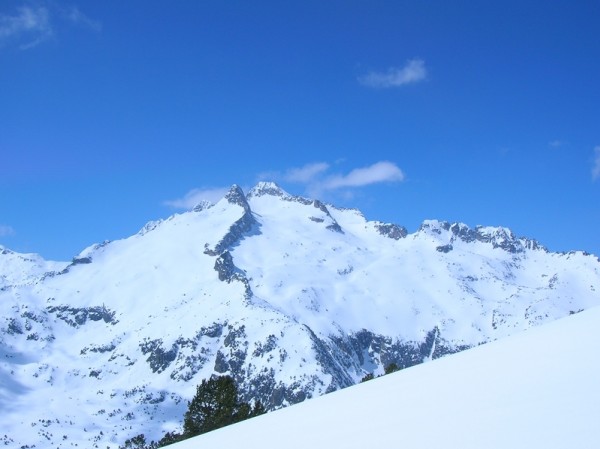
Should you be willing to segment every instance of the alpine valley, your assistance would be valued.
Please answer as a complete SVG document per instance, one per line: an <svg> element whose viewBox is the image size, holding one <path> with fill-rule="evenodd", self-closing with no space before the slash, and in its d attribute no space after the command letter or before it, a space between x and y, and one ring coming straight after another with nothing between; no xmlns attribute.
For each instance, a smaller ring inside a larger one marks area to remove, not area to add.
<svg viewBox="0 0 600 449"><path fill-rule="evenodd" d="M127 439L143 433L148 441L160 439L165 432L178 429L197 384L215 374L228 374L235 378L245 401L260 399L268 409L276 409L358 383L366 374L381 374L390 363L404 368L495 340L600 304L600 260L584 252L552 253L532 239L516 237L509 229L498 227L469 227L463 224L428 220L414 234L397 225L368 220L359 212L288 194L274 183L260 183L246 194L236 185L216 204L202 203L190 211L148 224L137 234L125 239L93 245L68 262L49 262L34 254L19 254L0 246L0 440L6 447L117 448Z"/></svg>

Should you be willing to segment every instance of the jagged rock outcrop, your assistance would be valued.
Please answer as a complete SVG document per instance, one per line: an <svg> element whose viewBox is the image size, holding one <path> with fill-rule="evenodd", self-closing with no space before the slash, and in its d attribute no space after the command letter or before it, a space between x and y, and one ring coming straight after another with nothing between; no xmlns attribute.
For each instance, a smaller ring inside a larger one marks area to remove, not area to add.
<svg viewBox="0 0 600 449"><path fill-rule="evenodd" d="M408 233L405 227L399 226L395 224L375 222L374 227L380 234L395 240L399 240L406 237Z"/></svg>
<svg viewBox="0 0 600 449"><path fill-rule="evenodd" d="M244 212L242 216L231 225L228 231L216 245L212 248L207 244L205 247L205 253L212 256L216 256L221 254L237 242L246 233L253 229L253 227L257 227L257 223L252 214L252 211L247 201L243 192L239 186L233 185L224 198L229 203L242 207Z"/></svg>
<svg viewBox="0 0 600 449"><path fill-rule="evenodd" d="M499 248L509 253L514 254L522 253L526 250L537 250L548 251L535 240L522 237L517 237L511 230L501 227L490 227L478 226L471 228L462 223L450 223L445 221L427 220L420 227L418 231L427 233L439 236L439 239L448 241L447 245L440 245L440 247L447 247L457 240L467 243L478 242L491 244L493 248Z"/></svg>

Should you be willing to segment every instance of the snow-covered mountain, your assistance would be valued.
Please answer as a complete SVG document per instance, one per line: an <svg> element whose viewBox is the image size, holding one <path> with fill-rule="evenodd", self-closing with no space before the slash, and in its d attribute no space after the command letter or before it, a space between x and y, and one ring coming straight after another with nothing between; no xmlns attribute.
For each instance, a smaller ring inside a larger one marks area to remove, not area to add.
<svg viewBox="0 0 600 449"><path fill-rule="evenodd" d="M600 368L600 336L597 331L600 321L600 308L596 307L583 312L489 344L377 379L319 398L208 433L171 446L175 449L258 447L265 449L325 449L334 448L357 449L372 447L487 449L574 448L596 448L600 437L600 390L596 373Z"/></svg>
<svg viewBox="0 0 600 449"><path fill-rule="evenodd" d="M237 380L246 399L260 398L269 408L277 408L354 384L368 373L380 374L392 362L403 368L484 343L600 304L600 260L583 252L551 253L533 240L516 237L509 229L427 221L412 235L398 225L367 221L358 210L343 209L288 194L272 183L260 183L245 195L236 185L215 205L203 203L191 211L147 224L138 234L122 240L93 245L67 263L45 261L34 255L21 255L0 247L0 407L3 425L0 440L9 447L33 446L40 447L116 447L128 438L143 433L149 441L178 426L197 384L213 374L230 374Z"/></svg>

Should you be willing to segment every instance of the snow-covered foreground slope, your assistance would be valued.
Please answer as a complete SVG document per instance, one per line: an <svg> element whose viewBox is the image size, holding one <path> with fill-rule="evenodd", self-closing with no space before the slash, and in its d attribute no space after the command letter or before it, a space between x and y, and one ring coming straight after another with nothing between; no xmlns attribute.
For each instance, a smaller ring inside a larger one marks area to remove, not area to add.
<svg viewBox="0 0 600 449"><path fill-rule="evenodd" d="M495 448L596 448L600 439L600 386L598 382L600 367L600 308L596 307L580 313L501 340L411 368L188 440L170 447L181 449L232 447L305 449L374 447L490 449Z"/></svg>
<svg viewBox="0 0 600 449"><path fill-rule="evenodd" d="M35 255L21 255L0 247L0 442L12 448L30 446L115 448L133 436L144 434L149 442L180 426L186 405L202 380L216 374L233 375L246 401L259 399L271 410L355 384L368 373L381 374L390 362L403 368L518 332L600 304L600 263L596 257L580 252L561 254L549 252L533 240L517 237L506 228L475 227L428 220L414 234L397 225L366 220L358 211L341 209L317 201L289 195L274 184L261 183L245 195L236 185L217 205L203 204L193 210L145 226L138 234L124 239L90 246L68 263L47 262Z"/></svg>

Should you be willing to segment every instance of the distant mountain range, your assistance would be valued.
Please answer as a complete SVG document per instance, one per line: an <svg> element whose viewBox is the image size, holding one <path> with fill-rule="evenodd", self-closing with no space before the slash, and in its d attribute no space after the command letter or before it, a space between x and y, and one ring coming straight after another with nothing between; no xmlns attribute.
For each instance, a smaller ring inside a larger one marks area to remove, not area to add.
<svg viewBox="0 0 600 449"><path fill-rule="evenodd" d="M202 203L191 211L150 223L130 238L90 246L69 262L48 262L36 255L18 254L0 246L0 407L3 425L0 441L8 447L118 447L126 439L143 432L149 441L180 425L188 402L201 380L215 374L229 374L237 380L245 400L259 398L271 410L355 384L368 373L381 374L391 362L403 368L478 345L600 304L600 260L584 252L551 253L533 239L516 237L509 229L498 227L469 227L463 224L428 220L412 235L399 225L366 220L358 210L338 208L315 200L290 195L273 183L260 183L246 194L236 185L216 204Z"/></svg>

